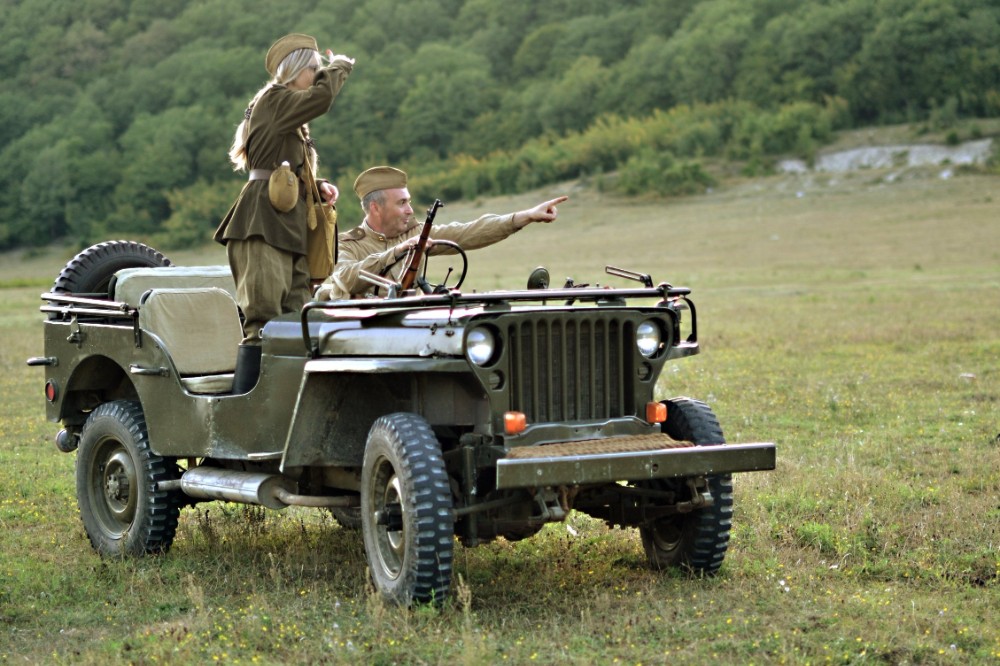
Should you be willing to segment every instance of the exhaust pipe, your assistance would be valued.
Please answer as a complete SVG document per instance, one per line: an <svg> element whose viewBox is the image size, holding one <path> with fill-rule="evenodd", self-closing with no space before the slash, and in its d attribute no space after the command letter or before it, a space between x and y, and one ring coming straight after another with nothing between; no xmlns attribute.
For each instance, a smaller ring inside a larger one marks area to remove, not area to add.
<svg viewBox="0 0 1000 666"><path fill-rule="evenodd" d="M290 505L316 507L350 507L359 505L359 498L352 496L304 496L295 493L295 482L279 475L236 471L206 466L199 466L187 470L178 482L162 482L157 485L160 490L174 489L176 483L186 495L200 499L219 500L258 505L273 509L283 509Z"/></svg>
<svg viewBox="0 0 1000 666"><path fill-rule="evenodd" d="M188 470L181 476L180 485L184 493L190 496L203 499L229 501L248 504L257 504L274 509L283 509L289 505L277 498L275 492L278 488L292 493L291 481L277 475L258 473L241 472L203 466L199 466Z"/></svg>

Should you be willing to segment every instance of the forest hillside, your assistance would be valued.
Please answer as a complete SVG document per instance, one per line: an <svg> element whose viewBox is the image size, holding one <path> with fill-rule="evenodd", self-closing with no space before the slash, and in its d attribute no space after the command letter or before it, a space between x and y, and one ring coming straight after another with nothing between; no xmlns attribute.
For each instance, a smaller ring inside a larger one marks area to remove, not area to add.
<svg viewBox="0 0 1000 666"><path fill-rule="evenodd" d="M454 198L516 192L560 179L616 172L615 186L625 193L654 192L664 195L699 190L713 181L704 159L731 160L747 171L766 171L782 154L810 160L835 130L912 121L940 130L966 119L1000 117L1000 8L994 0L508 0L290 0L278 3L255 0L1 0L0 13L0 249L37 246L68 239L80 245L118 235L153 239L167 247L204 243L244 180L227 163L226 152L249 98L265 81L264 54L274 39L293 30L317 35L321 46L356 58L358 64L329 115L312 123L325 174L344 190L341 218L349 226L359 220L349 185L360 170L375 163L391 163L410 170L421 192Z"/></svg>

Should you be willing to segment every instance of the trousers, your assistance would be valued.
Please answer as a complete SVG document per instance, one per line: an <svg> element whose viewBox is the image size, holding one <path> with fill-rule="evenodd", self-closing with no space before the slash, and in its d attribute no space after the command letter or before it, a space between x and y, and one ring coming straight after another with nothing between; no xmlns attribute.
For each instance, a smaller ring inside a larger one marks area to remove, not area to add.
<svg viewBox="0 0 1000 666"><path fill-rule="evenodd" d="M299 311L310 298L311 288L307 257L272 247L259 236L243 240L230 239L226 242L228 261L236 284L236 299L244 314L244 335L243 344L261 345L261 330L268 321L281 314Z"/></svg>

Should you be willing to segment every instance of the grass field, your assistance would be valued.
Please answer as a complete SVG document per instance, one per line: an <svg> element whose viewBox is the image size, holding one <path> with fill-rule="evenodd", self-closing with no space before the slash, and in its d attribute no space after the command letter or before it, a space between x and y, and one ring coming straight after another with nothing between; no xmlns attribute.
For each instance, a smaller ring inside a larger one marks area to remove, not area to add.
<svg viewBox="0 0 1000 666"><path fill-rule="evenodd" d="M456 550L455 594L441 610L386 607L368 588L361 539L318 511L291 509L281 513L211 502L182 512L177 540L167 556L140 561L103 561L92 552L81 527L74 497L73 456L58 453L51 441L59 426L45 422L40 369L25 367L24 358L42 353L39 296L72 252L2 258L0 301L0 663L124 663L545 663L938 664L1000 663L1000 177L965 174L946 180L927 170L890 182L875 172L833 177L784 177L733 183L704 196L664 202L613 199L586 184L573 185L556 224L530 227L501 245L473 253L470 288L520 287L533 267L546 263L556 284L568 275L580 282L614 282L600 272L606 263L652 273L654 280L689 286L698 307L703 355L668 366L660 383L663 395L688 395L710 402L731 441L776 441L777 471L736 476L736 516L729 554L719 576L708 580L646 569L639 536L577 515L527 541ZM438 219L467 219L483 211L511 210L560 192L549 189L526 196L445 207ZM172 256L179 263L219 263L220 247Z"/></svg>

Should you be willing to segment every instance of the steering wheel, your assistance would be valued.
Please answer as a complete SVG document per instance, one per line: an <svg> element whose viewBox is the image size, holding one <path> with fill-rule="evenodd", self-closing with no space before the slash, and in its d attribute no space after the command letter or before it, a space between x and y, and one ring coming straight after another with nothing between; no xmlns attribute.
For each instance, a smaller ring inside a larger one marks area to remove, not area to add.
<svg viewBox="0 0 1000 666"><path fill-rule="evenodd" d="M467 254L458 243L448 240L434 240L434 246L446 246L452 248L462 258L462 268L457 283L449 289L459 289L464 282L466 278L469 266L469 262ZM426 282L426 277L430 254L424 256L424 263L423 270L417 284L423 283L426 287L419 287L426 293L445 293L449 288L447 285L447 280L450 275L451 269L445 277L445 281L437 285L432 285ZM391 268L401 261L405 261L407 255L392 263L379 274L383 277L388 274ZM375 296L379 295L380 287L376 286L373 292Z"/></svg>
<svg viewBox="0 0 1000 666"><path fill-rule="evenodd" d="M462 269L458 281L452 289L457 289L461 287L467 275L469 264L468 258L466 253L458 243L448 240L434 240L435 247L440 245L449 247L455 250L462 260ZM448 273L445 277L445 281L433 288L435 292L440 291L442 292L447 290L447 279L451 272L450 268ZM426 277L427 267L428 262L425 260L423 277Z"/></svg>

